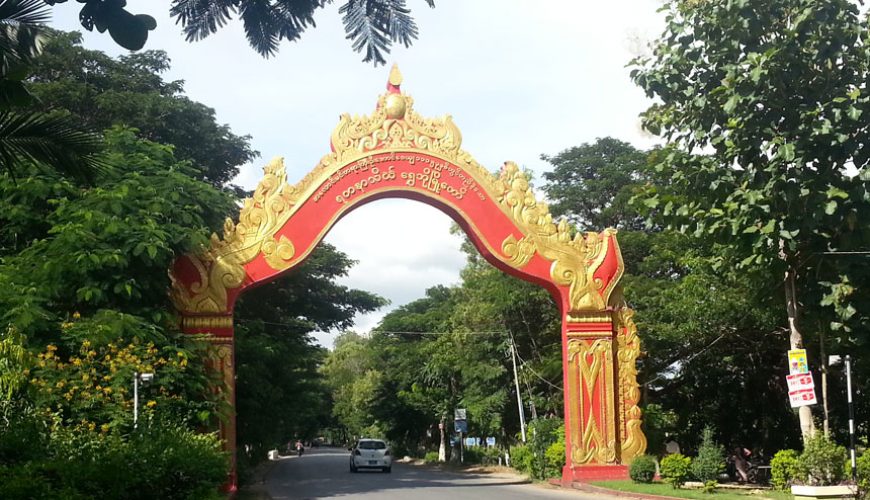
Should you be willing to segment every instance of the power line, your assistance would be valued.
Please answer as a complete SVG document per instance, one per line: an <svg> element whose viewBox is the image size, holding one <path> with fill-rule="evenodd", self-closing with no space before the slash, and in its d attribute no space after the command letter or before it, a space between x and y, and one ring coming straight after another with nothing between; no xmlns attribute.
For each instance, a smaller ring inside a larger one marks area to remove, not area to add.
<svg viewBox="0 0 870 500"><path fill-rule="evenodd" d="M531 367L527 361L526 361L520 356L518 351L515 353L522 363L521 368L526 369L532 372L536 377L550 386L560 391L562 390L562 387L556 385L551 382L539 374L533 369Z"/></svg>
<svg viewBox="0 0 870 500"><path fill-rule="evenodd" d="M672 365L676 363L681 363L684 365L690 363L694 359L708 350L726 335L726 333L723 333L700 351L691 356L684 361L678 360L670 364ZM647 386L651 384L664 376L664 373L658 375L654 378L646 382L642 385ZM664 368L667 369L667 367Z"/></svg>

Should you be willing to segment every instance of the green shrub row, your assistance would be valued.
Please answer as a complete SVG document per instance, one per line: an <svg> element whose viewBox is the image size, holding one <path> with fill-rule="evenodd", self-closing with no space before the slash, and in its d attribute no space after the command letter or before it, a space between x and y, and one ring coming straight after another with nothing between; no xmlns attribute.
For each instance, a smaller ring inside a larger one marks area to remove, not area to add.
<svg viewBox="0 0 870 500"><path fill-rule="evenodd" d="M10 446L20 443L17 426L6 427L0 433L0 463L0 498L10 500L40 498L61 498L79 500L110 498L136 499L201 499L218 498L218 486L227 479L228 462L219 439L214 434L200 434L183 427L166 424L152 424L146 421L130 435L103 431L86 425L72 426L46 425L39 432L28 426L21 426L22 433L38 438L28 444L26 456L10 457Z"/></svg>
<svg viewBox="0 0 870 500"><path fill-rule="evenodd" d="M846 478L850 469L850 464L843 465L847 460L846 449L827 438L820 433L814 437L807 440L802 453L792 450L782 450L776 453L771 462L771 485L780 490L788 490L792 484L801 483L824 486L837 484Z"/></svg>

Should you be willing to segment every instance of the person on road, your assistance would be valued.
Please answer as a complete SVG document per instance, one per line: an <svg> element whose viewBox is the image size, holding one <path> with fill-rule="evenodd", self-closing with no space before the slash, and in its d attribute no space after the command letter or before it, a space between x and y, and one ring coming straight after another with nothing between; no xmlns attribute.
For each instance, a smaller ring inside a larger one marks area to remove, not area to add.
<svg viewBox="0 0 870 500"><path fill-rule="evenodd" d="M297 452L297 455L301 457L304 451L304 446L301 440L297 440L295 444L295 448Z"/></svg>

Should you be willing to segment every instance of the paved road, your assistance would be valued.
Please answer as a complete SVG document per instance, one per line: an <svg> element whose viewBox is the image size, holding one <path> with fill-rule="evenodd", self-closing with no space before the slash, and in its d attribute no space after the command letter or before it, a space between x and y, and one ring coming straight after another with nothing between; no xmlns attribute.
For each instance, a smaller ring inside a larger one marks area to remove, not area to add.
<svg viewBox="0 0 870 500"><path fill-rule="evenodd" d="M349 472L348 451L331 448L306 450L302 457L283 457L267 476L265 485L273 499L305 499L339 497L351 497L357 499L403 499L423 500L446 499L453 500L476 499L518 500L523 499L588 500L604 498L600 495L592 496L579 492L554 489L523 483L516 477L509 475L450 473L431 468L395 463L390 474L373 471Z"/></svg>

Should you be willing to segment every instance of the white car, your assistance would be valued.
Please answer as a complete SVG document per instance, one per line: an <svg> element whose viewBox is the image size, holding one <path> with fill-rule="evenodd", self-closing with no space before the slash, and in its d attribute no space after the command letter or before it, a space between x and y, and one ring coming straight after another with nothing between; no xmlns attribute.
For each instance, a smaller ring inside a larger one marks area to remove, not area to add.
<svg viewBox="0 0 870 500"><path fill-rule="evenodd" d="M388 446L385 441L376 439L360 439L351 450L350 461L350 472L356 472L360 469L365 468L377 468L387 473L391 473L392 457Z"/></svg>

